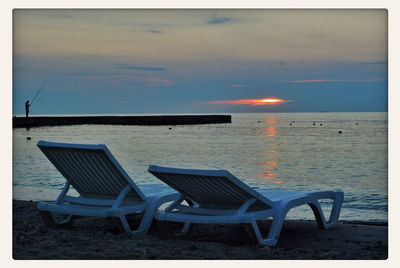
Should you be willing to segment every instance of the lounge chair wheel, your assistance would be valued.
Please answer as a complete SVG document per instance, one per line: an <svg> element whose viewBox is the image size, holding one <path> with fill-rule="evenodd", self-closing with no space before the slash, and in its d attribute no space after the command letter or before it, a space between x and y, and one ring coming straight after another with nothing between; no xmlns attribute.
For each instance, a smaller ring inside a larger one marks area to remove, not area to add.
<svg viewBox="0 0 400 268"><path fill-rule="evenodd" d="M46 226L53 228L64 228L69 227L71 226L73 222L77 217L73 215L59 214L53 214L47 211L40 211L40 214Z"/></svg>

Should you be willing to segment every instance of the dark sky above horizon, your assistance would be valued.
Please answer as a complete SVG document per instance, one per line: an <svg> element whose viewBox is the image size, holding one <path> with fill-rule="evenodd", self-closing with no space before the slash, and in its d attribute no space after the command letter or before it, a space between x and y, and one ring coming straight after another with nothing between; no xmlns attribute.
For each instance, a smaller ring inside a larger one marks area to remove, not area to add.
<svg viewBox="0 0 400 268"><path fill-rule="evenodd" d="M13 13L13 114L24 114L24 104L27 99L32 100L43 83L48 80L31 107L31 114L190 113L276 112L330 112L387 111L388 86L387 77L387 10L261 10L89 10L23 10L16 9ZM261 101L268 98L281 99L281 102Z"/></svg>

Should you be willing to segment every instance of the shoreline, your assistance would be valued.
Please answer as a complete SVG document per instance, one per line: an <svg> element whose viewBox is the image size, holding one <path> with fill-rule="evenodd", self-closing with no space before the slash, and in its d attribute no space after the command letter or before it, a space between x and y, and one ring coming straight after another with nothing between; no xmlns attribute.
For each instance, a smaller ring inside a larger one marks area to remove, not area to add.
<svg viewBox="0 0 400 268"><path fill-rule="evenodd" d="M284 260L298 259L319 260L329 259L346 260L356 259L361 260L379 259L384 260L388 258L388 225L382 222L374 225L369 222L361 222L353 223L342 221L333 229L324 230L318 229L316 221L306 221L288 220L284 223L278 244L274 247L261 246L248 235L242 225L225 225L221 224L207 225L194 225L188 235L176 237L165 232L166 229L173 233L179 230L179 225L172 223L165 223L154 220L150 232L146 235L132 235L119 232L119 219L111 218L83 217L75 221L71 227L60 229L52 229L45 226L36 207L36 201L23 201L13 200L13 259L18 260L31 260L35 259L62 260L72 259L81 260L95 259L166 260L190 259L195 260L249 260L254 259L267 260L271 259ZM270 221L262 221L261 225L264 230L268 230ZM138 220L131 223L137 224Z"/></svg>

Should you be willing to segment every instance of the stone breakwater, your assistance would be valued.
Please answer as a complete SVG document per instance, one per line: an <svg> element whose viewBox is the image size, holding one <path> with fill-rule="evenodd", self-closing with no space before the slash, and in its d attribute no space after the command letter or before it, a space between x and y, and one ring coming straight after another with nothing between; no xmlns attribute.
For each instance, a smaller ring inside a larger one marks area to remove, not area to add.
<svg viewBox="0 0 400 268"><path fill-rule="evenodd" d="M208 124L231 123L231 115L159 115L157 116L36 116L27 118L23 117L13 117L13 128L26 127L24 128L47 126L80 125L85 124L119 125L179 125L202 124Z"/></svg>

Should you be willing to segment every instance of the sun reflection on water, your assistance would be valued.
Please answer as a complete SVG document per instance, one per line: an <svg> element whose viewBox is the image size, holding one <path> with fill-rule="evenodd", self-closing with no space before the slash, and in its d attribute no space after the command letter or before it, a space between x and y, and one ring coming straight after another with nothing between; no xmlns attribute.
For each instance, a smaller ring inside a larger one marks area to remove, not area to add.
<svg viewBox="0 0 400 268"><path fill-rule="evenodd" d="M276 135L276 126L270 126L266 128L265 127L264 136L271 137L275 137Z"/></svg>
<svg viewBox="0 0 400 268"><path fill-rule="evenodd" d="M277 123L275 115L269 115L264 122L269 125L264 129L263 136L267 138L267 148L271 148L266 151L264 155L265 159L262 163L264 171L259 175L265 180L279 184L283 182L277 179L277 170L279 166L279 163L276 156L277 156L278 152L276 149L276 144L272 142L269 138L278 136L277 129Z"/></svg>

